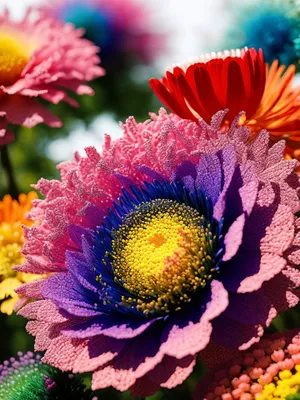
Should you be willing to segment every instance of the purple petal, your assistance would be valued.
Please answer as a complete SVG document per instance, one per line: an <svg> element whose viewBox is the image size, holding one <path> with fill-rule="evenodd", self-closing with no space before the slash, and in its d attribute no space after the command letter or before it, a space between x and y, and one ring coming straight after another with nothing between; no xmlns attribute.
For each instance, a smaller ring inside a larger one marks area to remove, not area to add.
<svg viewBox="0 0 300 400"><path fill-rule="evenodd" d="M74 244L80 249L82 249L82 240L84 237L91 246L93 242L94 231L90 230L91 229L81 227L81 226L70 224L68 227L69 235Z"/></svg>
<svg viewBox="0 0 300 400"><path fill-rule="evenodd" d="M101 315L89 320L90 321L83 322L63 330L64 334L70 337L79 338L83 339L93 337L101 334L107 336L118 339L129 339L138 336L151 326L153 323L162 318L148 319L143 318L139 319L128 319L122 315L117 316L109 315Z"/></svg>
<svg viewBox="0 0 300 400"><path fill-rule="evenodd" d="M209 300L206 305L205 311L201 306L196 304L188 310L185 310L177 314L172 318L170 318L170 322L166 324L162 338L163 343L161 349L165 354L173 357L180 358L195 354L204 348L209 343L212 330L211 320L215 318L225 310L228 304L228 294L220 281L211 281L211 295ZM203 299L200 300L203 304Z"/></svg>
<svg viewBox="0 0 300 400"><path fill-rule="evenodd" d="M203 193L211 199L213 205L215 205L221 192L222 186L222 172L220 160L217 155L202 154L200 158L200 162L196 168L197 170L197 177L195 182L196 188L202 189Z"/></svg>
<svg viewBox="0 0 300 400"><path fill-rule="evenodd" d="M88 292L72 275L60 273L48 278L42 288L42 293L45 299L51 299L58 308L67 311L69 314L77 316L86 317L102 314L99 311L95 310L94 303L96 303L98 299L92 292Z"/></svg>
<svg viewBox="0 0 300 400"><path fill-rule="evenodd" d="M137 379L145 375L161 362L164 356L162 351L160 350L161 342L160 336L156 326L154 324L142 334L133 339L128 340L122 351L109 363L96 371L93 375L92 388L103 388L108 386L112 386L118 390L123 391L128 389L135 383Z"/></svg>

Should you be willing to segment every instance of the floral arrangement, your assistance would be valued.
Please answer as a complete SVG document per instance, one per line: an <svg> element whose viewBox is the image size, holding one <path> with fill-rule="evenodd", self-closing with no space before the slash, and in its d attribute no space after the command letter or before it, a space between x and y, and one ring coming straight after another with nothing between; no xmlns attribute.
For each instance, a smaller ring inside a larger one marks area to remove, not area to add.
<svg viewBox="0 0 300 400"><path fill-rule="evenodd" d="M24 125L48 121L41 116L49 115L47 102L67 101L75 105L67 93L93 94L85 83L103 74L96 46L82 37L83 31L46 14L44 8L33 17L31 10L21 23L12 22L6 12L2 18L3 63L9 67L0 69L3 96L0 100L4 124L0 151L9 192L0 203L0 312L10 314L14 310L27 320L26 330L34 339L34 351L6 361L0 367L0 397L10 400L67 399L97 400L107 388L129 392L128 396L145 398L163 390L171 390L187 381L200 362L208 369L194 393L194 400L264 400L279 399L296 400L300 391L300 326L281 334L269 334L275 329L277 317L297 309L300 297L300 182L299 178L300 88L294 85L295 65L283 66L276 60L268 66L263 49L251 48L207 54L191 63L171 68L162 79L152 78L149 85L171 113L162 108L156 113L150 112L148 120L138 123L132 115L121 125L122 136L114 140L107 134L102 149L87 146L84 157L75 152L74 159L57 165L60 175L57 179L43 177L32 187L37 191L18 195L7 147L12 138L6 123ZM91 374L91 390L73 374ZM73 11L78 17L86 15L77 3ZM26 98L29 107L20 106ZM26 56L29 44L34 46ZM29 116L32 103L35 111ZM15 106L19 102L20 114Z"/></svg>

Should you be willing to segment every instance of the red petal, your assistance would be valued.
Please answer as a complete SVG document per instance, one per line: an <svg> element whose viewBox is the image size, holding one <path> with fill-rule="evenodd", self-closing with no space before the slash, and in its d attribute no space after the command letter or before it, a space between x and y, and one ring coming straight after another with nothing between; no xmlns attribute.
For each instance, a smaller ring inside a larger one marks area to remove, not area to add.
<svg viewBox="0 0 300 400"><path fill-rule="evenodd" d="M200 102L208 115L210 115L210 118L219 110L223 109L222 105L219 102L216 96L210 77L209 72L203 67L196 67L194 73L194 78L198 96Z"/></svg>
<svg viewBox="0 0 300 400"><path fill-rule="evenodd" d="M181 91L185 97L191 108L197 112L199 116L203 118L206 122L210 122L211 120L211 116L207 114L199 101L193 92L191 86L184 75L183 74L177 77L179 87Z"/></svg>
<svg viewBox="0 0 300 400"><path fill-rule="evenodd" d="M182 107L181 108L181 104L179 104L178 105L178 100L175 95L171 92L167 90L167 88L157 79L154 78L150 79L149 83L153 91L164 105L168 108L174 113L181 117L181 118L195 120L193 121L197 121L197 119L190 111L187 107L188 106ZM180 103L180 99L179 102Z"/></svg>
<svg viewBox="0 0 300 400"><path fill-rule="evenodd" d="M239 64L235 59L231 59L228 65L227 74L228 78L227 79L228 83L227 84L227 93L226 106L229 110L227 117L229 120L233 120L237 115L241 111L245 111L245 109L247 102L246 92L244 84L243 75Z"/></svg>
<svg viewBox="0 0 300 400"><path fill-rule="evenodd" d="M247 119L251 119L251 118L257 110L261 101L264 91L266 83L266 69L262 50L260 49L258 53L253 49L248 50L243 59L245 63L247 63L250 68L251 92L249 99L246 109L247 115Z"/></svg>

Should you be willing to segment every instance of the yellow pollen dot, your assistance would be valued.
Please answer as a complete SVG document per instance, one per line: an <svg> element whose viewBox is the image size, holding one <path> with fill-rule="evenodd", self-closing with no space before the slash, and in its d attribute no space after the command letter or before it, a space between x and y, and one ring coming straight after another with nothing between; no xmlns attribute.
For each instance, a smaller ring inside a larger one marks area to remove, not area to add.
<svg viewBox="0 0 300 400"><path fill-rule="evenodd" d="M167 242L167 239L161 234L154 234L153 237L151 237L148 239L150 244L154 244L155 248L160 247Z"/></svg>
<svg viewBox="0 0 300 400"><path fill-rule="evenodd" d="M26 51L25 51L21 41L11 35L2 33L0 35L0 85L11 85L17 81L29 60L29 56Z"/></svg>
<svg viewBox="0 0 300 400"><path fill-rule="evenodd" d="M120 228L113 232L112 252L110 256L116 279L123 287L138 298L122 298L124 304L131 305L135 302L138 310L142 311L146 314L152 311L161 312L168 312L172 309L178 309L182 303L191 302L191 296L197 289L205 286L207 281L211 278L211 256L206 249L210 239L210 232L204 217L199 214L197 210L175 201L163 199L158 199L147 203L143 203L126 216Z"/></svg>
<svg viewBox="0 0 300 400"><path fill-rule="evenodd" d="M285 400L287 396L296 394L300 389L300 369L298 365L297 365L294 370L290 371L291 370L284 370L279 372L278 375L273 378L273 382L265 385L261 393L257 394L255 398L257 400Z"/></svg>

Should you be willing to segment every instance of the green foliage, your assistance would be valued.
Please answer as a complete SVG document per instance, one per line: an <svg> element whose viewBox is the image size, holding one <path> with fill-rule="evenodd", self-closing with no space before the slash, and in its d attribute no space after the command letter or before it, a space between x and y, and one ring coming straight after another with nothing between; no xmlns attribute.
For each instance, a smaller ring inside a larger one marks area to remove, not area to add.
<svg viewBox="0 0 300 400"><path fill-rule="evenodd" d="M300 400L300 392L297 393L293 395L288 395L286 398L286 400Z"/></svg>

